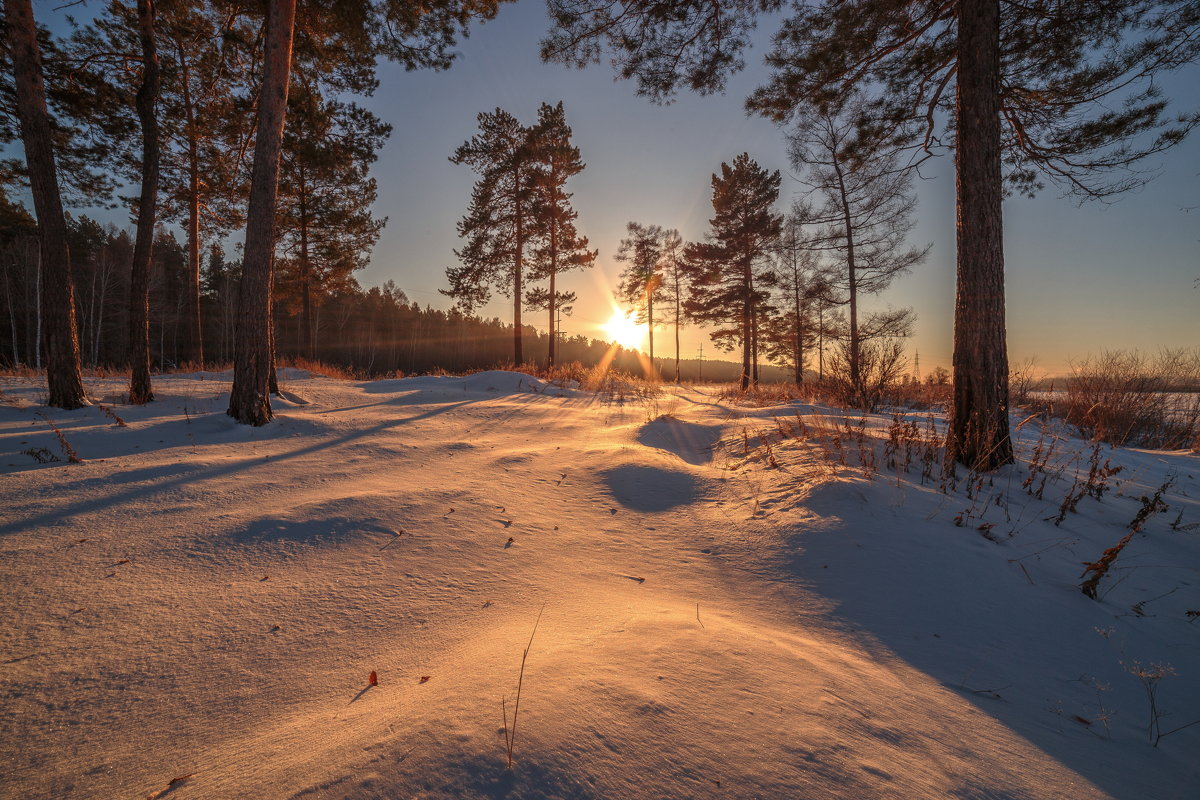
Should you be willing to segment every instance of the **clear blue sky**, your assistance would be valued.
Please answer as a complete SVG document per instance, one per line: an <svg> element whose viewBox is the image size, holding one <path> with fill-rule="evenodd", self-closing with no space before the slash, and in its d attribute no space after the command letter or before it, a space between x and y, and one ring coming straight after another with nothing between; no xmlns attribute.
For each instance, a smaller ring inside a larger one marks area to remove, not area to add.
<svg viewBox="0 0 1200 800"><path fill-rule="evenodd" d="M682 95L666 108L636 97L633 83L615 81L607 63L581 71L539 63L536 47L548 24L540 0L521 0L460 43L461 57L448 73L411 72L383 63L379 92L364 103L396 128L374 170L380 186L377 213L390 219L368 268L357 275L364 287L392 279L416 302L447 308L451 300L438 294L458 243L455 225L466 209L474 174L446 160L453 150L476 131L476 113L499 106L531 123L541 102L563 102L588 169L572 181L580 229L601 252L594 274L573 273L564 282L581 296L573 317L563 321L566 332L602 337L600 327L612 313L611 292L621 268L612 258L629 219L678 228L687 240L702 237L711 213L709 174L744 150L765 167L785 173L781 210L800 189L789 174L782 131L771 123L744 115L743 98L766 78L761 59L774 23L764 23L746 70L732 79L724 96ZM1072 358L1114 347L1156 351L1160 346L1200 346L1200 184L1200 137L1195 136L1154 162L1162 174L1145 188L1108 204L1079 204L1050 188L1035 199L1013 198L1005 206L1009 348L1013 364L1034 356L1042 369L1060 373ZM954 221L952 160L946 154L923 171L930 178L919 183L918 225L912 242L934 244L929 259L873 303L914 307L919 318L910 349L919 351L923 371L950 364L954 291ZM1162 82L1168 94L1192 108L1200 106L1199 66L1186 75ZM684 338L684 357L694 357L705 334L689 329ZM511 320L511 303L496 299L484 313ZM545 327L541 312L524 320ZM706 343L705 357L716 355Z"/></svg>

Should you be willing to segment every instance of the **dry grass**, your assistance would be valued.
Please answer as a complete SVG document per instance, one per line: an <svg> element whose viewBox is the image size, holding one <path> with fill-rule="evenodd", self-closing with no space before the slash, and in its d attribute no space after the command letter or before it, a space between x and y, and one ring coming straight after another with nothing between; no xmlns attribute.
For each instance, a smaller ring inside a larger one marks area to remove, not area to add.
<svg viewBox="0 0 1200 800"><path fill-rule="evenodd" d="M1063 392L1032 393L1028 407L1040 412L1060 417L1078 428L1084 437L1120 446L1136 446L1160 449L1200 449L1200 349L1162 350L1155 357L1132 351L1107 351L1074 364Z"/></svg>

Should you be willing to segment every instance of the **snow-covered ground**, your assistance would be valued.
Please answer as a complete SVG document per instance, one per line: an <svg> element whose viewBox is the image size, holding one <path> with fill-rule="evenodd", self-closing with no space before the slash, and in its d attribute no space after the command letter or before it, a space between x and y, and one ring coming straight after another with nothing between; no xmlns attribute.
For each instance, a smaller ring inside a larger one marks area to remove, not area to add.
<svg viewBox="0 0 1200 800"><path fill-rule="evenodd" d="M7 798L954 798L976 800L1113 797L1140 800L1200 798L1200 723L1200 694L1200 461L1195 454L1104 450L1123 469L1055 526L1061 500L1088 469L1088 443L1045 435L1036 419L1019 429L1020 463L980 482L922 477L921 444L885 455L886 415L847 429L837 411L797 404L756 409L721 400L712 388L666 389L655 399L586 394L511 372L352 383L287 371L275 422L255 430L226 418L228 373L158 377L153 405L121 406L122 379L89 379L89 389L126 427L95 406L67 413L37 406L44 391L31 379L0 378L0 796ZM1114 561L1094 601L1079 592L1080 571L1123 537L1143 502L1171 477L1164 503ZM1050 453L1041 500L1022 487L1038 442ZM1146 681L1156 665L1171 668L1154 686L1162 740L1152 747ZM513 714L523 652L528 645L517 722ZM51 422L83 462L69 463ZM513 738L514 767L506 769L506 726Z"/></svg>

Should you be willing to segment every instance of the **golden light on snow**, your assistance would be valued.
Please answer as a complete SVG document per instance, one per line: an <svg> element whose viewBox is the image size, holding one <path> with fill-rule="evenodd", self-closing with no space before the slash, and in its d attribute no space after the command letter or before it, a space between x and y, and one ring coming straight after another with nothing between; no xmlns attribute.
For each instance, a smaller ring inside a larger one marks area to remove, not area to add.
<svg viewBox="0 0 1200 800"><path fill-rule="evenodd" d="M613 315L603 327L606 335L609 339L628 349L634 349L640 347L643 334L641 326L637 324L633 317L633 314L624 312L619 309L614 309Z"/></svg>

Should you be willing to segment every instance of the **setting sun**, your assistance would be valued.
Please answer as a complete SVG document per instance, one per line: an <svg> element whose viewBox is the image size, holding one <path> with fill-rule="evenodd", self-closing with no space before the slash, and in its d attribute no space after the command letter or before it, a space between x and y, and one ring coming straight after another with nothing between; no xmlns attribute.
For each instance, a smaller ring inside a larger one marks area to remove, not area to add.
<svg viewBox="0 0 1200 800"><path fill-rule="evenodd" d="M613 341L627 349L637 348L641 346L643 334L641 326L636 322L632 313L628 314L619 310L614 310L612 317L604 324L603 329L609 340Z"/></svg>

